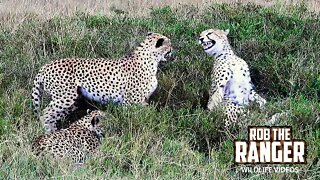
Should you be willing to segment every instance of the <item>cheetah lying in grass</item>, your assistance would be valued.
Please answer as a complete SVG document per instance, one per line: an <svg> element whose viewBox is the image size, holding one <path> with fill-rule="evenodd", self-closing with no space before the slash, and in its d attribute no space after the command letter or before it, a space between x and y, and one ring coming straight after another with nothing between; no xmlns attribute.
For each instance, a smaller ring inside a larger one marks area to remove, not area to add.
<svg viewBox="0 0 320 180"><path fill-rule="evenodd" d="M83 163L87 156L88 155L95 152L101 143L101 140L104 135L103 129L100 122L101 119L104 118L104 114L100 111L88 111L88 114L79 120L71 124L69 128L63 129L49 134L45 134L38 137L33 143L32 148L33 152L37 155L48 154L54 157L59 158L70 158L76 163Z"/></svg>

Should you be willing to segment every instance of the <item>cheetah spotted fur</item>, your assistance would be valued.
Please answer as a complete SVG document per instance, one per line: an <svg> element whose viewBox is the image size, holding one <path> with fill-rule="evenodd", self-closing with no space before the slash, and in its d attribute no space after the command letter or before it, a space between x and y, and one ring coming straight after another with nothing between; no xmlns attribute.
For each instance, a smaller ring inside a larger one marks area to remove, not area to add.
<svg viewBox="0 0 320 180"><path fill-rule="evenodd" d="M52 133L41 135L33 142L32 148L33 152L37 155L50 155L56 158L68 158L72 159L76 163L83 163L86 158L90 153L94 153L100 145L102 137L104 137L103 127L99 121L106 116L100 111L95 111L89 112L88 110L88 114L79 120L71 124L69 128L63 129Z"/></svg>
<svg viewBox="0 0 320 180"><path fill-rule="evenodd" d="M43 66L35 78L32 96L35 113L39 113L40 107L40 103L43 91L51 96L51 100L48 106L43 111L43 115L39 118L44 124L47 133L52 132L57 130L56 121L62 119L71 112L77 109L76 101L80 95L88 99L99 103L104 104L110 101L125 105L137 104L146 105L149 98L157 87L158 83L156 76L158 65L161 61L166 61L171 55L172 48L170 39L160 34L154 33L149 33L144 41L129 55L117 60L103 59L63 59L57 60Z"/></svg>
<svg viewBox="0 0 320 180"><path fill-rule="evenodd" d="M207 107L210 111L221 107L226 116L225 122L225 126L229 126L232 122L236 122L240 115L245 114L244 109L250 102L258 102L261 108L267 101L255 92L253 83L251 81L250 73L248 65L246 62L235 54L230 45L227 37L229 30L224 31L219 29L209 29L202 32L199 38L199 42L206 53L215 57L211 78L212 80L212 84L210 90L210 96Z"/></svg>

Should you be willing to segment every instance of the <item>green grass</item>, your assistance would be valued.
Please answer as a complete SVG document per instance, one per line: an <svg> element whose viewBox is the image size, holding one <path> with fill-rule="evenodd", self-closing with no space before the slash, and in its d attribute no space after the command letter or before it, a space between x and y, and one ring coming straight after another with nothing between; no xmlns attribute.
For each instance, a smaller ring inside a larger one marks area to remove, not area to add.
<svg viewBox="0 0 320 180"><path fill-rule="evenodd" d="M72 179L76 177L98 179L103 178L186 179L233 179L240 178L261 179L319 178L320 174L319 164L320 140L320 64L320 23L319 16L308 12L302 7L294 8L285 14L281 14L274 8L264 8L250 4L246 6L238 5L213 5L203 12L192 6L186 6L176 9L168 7L153 10L150 17L139 18L129 17L122 13L109 17L97 15L93 17L79 12L71 17L55 17L47 21L31 16L20 25L13 28L1 24L0 39L0 178L13 179L63 178ZM48 159L33 156L30 147L32 140L38 135L43 133L42 123L32 115L31 90L33 79L40 67L51 60L69 57L91 57L118 58L132 51L144 38L148 31L158 32L171 38L175 51L176 61L162 64L159 73L159 86L148 107L133 106L125 109L120 106L109 105L101 108L111 115L105 122L107 133L99 154L92 157L83 167L77 167L68 162L59 163ZM259 93L266 97L269 102L264 110L260 110L254 104L250 109L251 113L247 120L227 131L222 128L221 116L217 113L210 113L201 108L205 105L207 91L211 83L210 74L213 62L213 58L205 54L197 42L200 32L209 28L230 28L230 43L239 56L246 60L250 67L252 79ZM276 125L286 125L293 126L294 138L304 139L307 143L307 165L295 165L303 171L297 174L253 174L237 172L236 167L233 162L233 140L247 138L247 125L264 125L273 113L288 111L288 117L280 119Z"/></svg>

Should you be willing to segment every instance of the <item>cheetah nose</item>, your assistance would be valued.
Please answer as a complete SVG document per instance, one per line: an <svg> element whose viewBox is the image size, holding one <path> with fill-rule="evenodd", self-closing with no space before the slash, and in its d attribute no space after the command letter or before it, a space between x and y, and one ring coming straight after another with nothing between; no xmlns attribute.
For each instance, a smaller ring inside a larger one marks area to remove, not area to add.
<svg viewBox="0 0 320 180"><path fill-rule="evenodd" d="M204 39L203 37L198 39L201 41L202 43Z"/></svg>

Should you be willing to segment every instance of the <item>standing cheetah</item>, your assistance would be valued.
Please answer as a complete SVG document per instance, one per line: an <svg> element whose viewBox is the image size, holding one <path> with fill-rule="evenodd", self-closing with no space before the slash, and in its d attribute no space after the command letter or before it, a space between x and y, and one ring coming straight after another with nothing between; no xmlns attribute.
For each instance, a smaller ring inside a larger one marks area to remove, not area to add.
<svg viewBox="0 0 320 180"><path fill-rule="evenodd" d="M44 109L43 114L40 118L47 132L57 131L56 121L64 117L72 111L77 109L75 102L80 95L90 100L103 104L112 101L121 104L128 105L137 103L138 104L146 105L149 98L157 87L158 82L156 77L158 65L161 61L166 61L171 54L172 48L170 39L160 34L154 33L148 33L146 38L131 54L117 60L101 59L63 59L57 60L43 66L35 77L32 98L36 113L39 113L41 96L43 90L51 96L51 100L48 106Z"/></svg>

